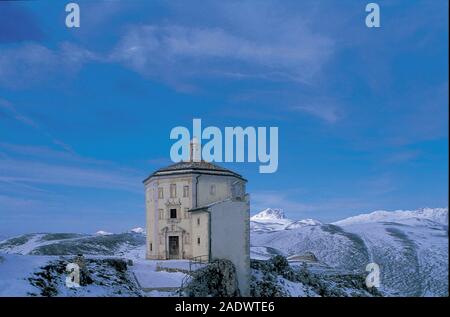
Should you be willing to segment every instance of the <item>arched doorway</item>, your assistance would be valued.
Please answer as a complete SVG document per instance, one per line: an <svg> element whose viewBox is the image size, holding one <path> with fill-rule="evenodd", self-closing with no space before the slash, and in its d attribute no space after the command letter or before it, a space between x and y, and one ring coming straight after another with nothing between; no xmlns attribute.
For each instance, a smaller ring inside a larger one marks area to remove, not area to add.
<svg viewBox="0 0 450 317"><path fill-rule="evenodd" d="M184 242L184 237L186 233L184 229L174 225L169 227L165 227L161 230L162 235L164 239L165 253L165 259L182 259L185 257Z"/></svg>

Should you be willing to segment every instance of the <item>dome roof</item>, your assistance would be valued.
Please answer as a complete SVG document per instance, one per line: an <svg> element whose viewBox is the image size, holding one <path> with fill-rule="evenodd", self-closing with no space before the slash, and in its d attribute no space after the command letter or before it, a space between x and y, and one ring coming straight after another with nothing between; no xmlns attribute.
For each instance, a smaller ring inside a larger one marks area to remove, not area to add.
<svg viewBox="0 0 450 317"><path fill-rule="evenodd" d="M245 181L245 180L241 175L230 170L209 162L203 161L196 162L194 161L188 161L184 162L182 161L157 170L149 176L143 181L144 183L148 180L153 177L162 176L177 175L182 174L207 174L212 175L231 176L239 178Z"/></svg>

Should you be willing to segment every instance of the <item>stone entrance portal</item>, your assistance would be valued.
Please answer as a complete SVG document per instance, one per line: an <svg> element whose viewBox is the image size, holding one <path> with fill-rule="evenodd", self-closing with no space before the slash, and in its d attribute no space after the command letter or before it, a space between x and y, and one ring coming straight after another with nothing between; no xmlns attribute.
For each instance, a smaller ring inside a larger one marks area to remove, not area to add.
<svg viewBox="0 0 450 317"><path fill-rule="evenodd" d="M179 237L177 236L169 236L169 259L179 259Z"/></svg>

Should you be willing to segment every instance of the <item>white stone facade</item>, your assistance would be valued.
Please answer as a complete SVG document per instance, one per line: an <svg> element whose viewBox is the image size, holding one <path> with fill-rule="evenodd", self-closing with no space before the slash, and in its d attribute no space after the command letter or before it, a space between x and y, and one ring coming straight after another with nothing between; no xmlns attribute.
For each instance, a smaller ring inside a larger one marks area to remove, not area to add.
<svg viewBox="0 0 450 317"><path fill-rule="evenodd" d="M182 162L157 171L148 177L145 181L147 229L147 245L146 253L148 259L195 259L205 261L210 261L217 258L227 259L233 262L237 270L238 279L242 295L248 295L250 268L249 245L249 197L245 191L246 181L240 175L210 163L202 162Z"/></svg>

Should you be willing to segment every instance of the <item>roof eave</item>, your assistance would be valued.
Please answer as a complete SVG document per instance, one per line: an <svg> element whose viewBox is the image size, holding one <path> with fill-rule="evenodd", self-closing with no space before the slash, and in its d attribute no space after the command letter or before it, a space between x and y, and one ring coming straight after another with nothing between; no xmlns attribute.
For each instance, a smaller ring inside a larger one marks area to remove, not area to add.
<svg viewBox="0 0 450 317"><path fill-rule="evenodd" d="M144 185L148 180L149 180L154 177L168 176L173 175L194 174L201 174L219 176L228 176L235 177L244 181L244 182L248 182L248 180L244 178L239 174L229 171L210 171L205 169L201 169L191 168L193 169L184 170L162 171L158 171L152 174L143 180Z"/></svg>

